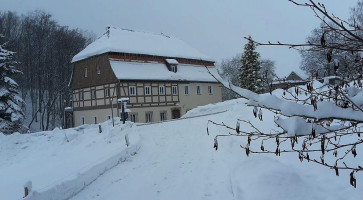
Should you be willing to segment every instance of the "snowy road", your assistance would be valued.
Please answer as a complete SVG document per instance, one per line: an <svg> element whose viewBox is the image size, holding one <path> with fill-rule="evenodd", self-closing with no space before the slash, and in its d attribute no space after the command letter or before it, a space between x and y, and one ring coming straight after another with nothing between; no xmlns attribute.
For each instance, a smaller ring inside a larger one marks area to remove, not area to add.
<svg viewBox="0 0 363 200"><path fill-rule="evenodd" d="M218 200L222 198L226 192L221 193L218 197L218 191L213 190L218 184L225 185L229 182L228 177L228 170L220 171L220 169L228 167L226 162L220 162L216 168L215 158L217 155L211 145L211 138L206 135L205 128L205 123L197 124L191 120L185 120L181 121L165 123L142 127L138 127L136 132L129 134L143 133L141 148L138 155L134 156L130 161L118 166L100 178L73 199L146 199L185 199L191 196L201 199L205 197L215 196ZM195 128L200 129L199 134L196 138L190 137L190 133L195 133ZM186 128L180 128L181 123ZM167 131L158 132L162 129ZM189 139L185 138L189 135Z"/></svg>
<svg viewBox="0 0 363 200"><path fill-rule="evenodd" d="M317 167L311 170L315 165L301 164L295 156L279 157L253 156L247 159L244 153L239 147L241 141L234 138L228 138L220 142L218 151L213 150L213 136L206 136L206 125L208 118L217 121L221 118L225 121L231 121L236 114L250 112L249 108L229 105L230 112L188 120L184 120L146 126L134 127L129 134L141 134L141 148L138 153L127 161L117 166L103 175L77 195L71 200L96 199L118 200L123 199L250 199L296 199L351 199L356 199L363 193L353 189L346 183L340 183L344 179L336 178L331 171ZM330 186L329 182L337 182Z"/></svg>

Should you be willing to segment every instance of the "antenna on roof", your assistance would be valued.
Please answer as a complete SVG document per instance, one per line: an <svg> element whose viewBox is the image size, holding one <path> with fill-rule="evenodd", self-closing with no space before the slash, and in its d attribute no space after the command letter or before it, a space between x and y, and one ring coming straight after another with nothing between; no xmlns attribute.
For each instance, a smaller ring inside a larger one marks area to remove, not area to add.
<svg viewBox="0 0 363 200"><path fill-rule="evenodd" d="M109 38L110 32L110 27L109 25L106 29L106 33L108 38Z"/></svg>
<svg viewBox="0 0 363 200"><path fill-rule="evenodd" d="M161 35L165 37L170 38L170 36L166 35L165 34L161 32Z"/></svg>

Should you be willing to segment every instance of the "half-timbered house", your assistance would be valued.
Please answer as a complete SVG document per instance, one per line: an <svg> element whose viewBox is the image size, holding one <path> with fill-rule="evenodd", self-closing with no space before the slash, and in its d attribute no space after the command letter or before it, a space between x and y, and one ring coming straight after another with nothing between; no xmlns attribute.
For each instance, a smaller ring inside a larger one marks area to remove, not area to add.
<svg viewBox="0 0 363 200"><path fill-rule="evenodd" d="M129 120L136 122L152 122L178 118L189 110L198 106L221 101L221 86L211 75L219 76L212 60L178 39L161 34L153 34L117 28L109 28L105 34L89 45L72 59L73 71L70 85L73 95L72 99L73 125L100 123L111 118L112 114L120 117L120 107L116 100L121 98L128 98Z"/></svg>

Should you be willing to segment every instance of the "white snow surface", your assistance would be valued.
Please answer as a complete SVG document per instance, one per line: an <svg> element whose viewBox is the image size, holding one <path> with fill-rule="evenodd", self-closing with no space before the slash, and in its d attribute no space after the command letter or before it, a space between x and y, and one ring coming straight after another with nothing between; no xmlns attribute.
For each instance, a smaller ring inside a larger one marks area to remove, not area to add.
<svg viewBox="0 0 363 200"><path fill-rule="evenodd" d="M33 193L25 199L35 199L39 200L44 199L66 199L72 196L98 177L101 174L120 162L120 159L126 159L130 152L137 150L137 140L136 135L129 136L133 146L126 148L124 137L124 133L120 130L129 128L132 123L125 126L120 124L118 119L115 127L112 127L112 123L108 121L102 124L103 133L98 133L98 126L94 125L86 125L72 129L62 130L57 128L52 131L32 133L33 134L21 134L17 133L7 136L0 133L0 199L8 200L17 199L22 199L24 192L23 186L31 180Z"/></svg>
<svg viewBox="0 0 363 200"><path fill-rule="evenodd" d="M114 27L110 27L108 33L107 32L95 41L89 45L83 50L73 57L72 62L76 62L87 58L93 56L98 55L109 52L129 53L150 55L167 57L174 58L185 58L209 61L213 61L209 57L201 53L197 50L191 47L179 39L161 34L154 34L119 28Z"/></svg>
<svg viewBox="0 0 363 200"><path fill-rule="evenodd" d="M209 70L212 74L219 77L216 67L208 67L208 69L205 66L197 65L179 64L176 73L168 70L166 64L154 62L150 63L140 62L128 62L116 60L110 60L111 67L117 78L121 80L158 80L187 81L210 82L217 82L216 79L211 76L208 71Z"/></svg>
<svg viewBox="0 0 363 200"><path fill-rule="evenodd" d="M165 59L168 64L179 64L179 62L177 60L173 59Z"/></svg>
<svg viewBox="0 0 363 200"><path fill-rule="evenodd" d="M349 200L361 199L363 192L363 177L360 173L356 174L357 182L357 189L349 185L349 172L340 171L340 176L336 178L334 170L311 163L299 161L297 154L283 154L278 157L271 155L254 155L247 157L239 145L247 142L245 138L227 137L220 138L218 152L212 147L215 134L228 134L228 130L213 125L209 126L209 137L206 128L208 120L224 123L234 127L237 119L249 120L264 131L268 131L274 127L274 114L266 110L263 111L264 122L254 118L252 113L253 107L247 107L247 100L238 99L216 104L199 107L188 112L182 120L139 126L130 123L127 127L118 124L113 128L110 122L102 123L103 133L99 134L97 125L87 125L72 129L43 132L25 135L16 134L8 136L0 135L0 195L2 199L22 199L23 187L28 181L32 182L32 194L47 195L42 199L67 199L70 195L72 200L97 199L117 200L122 199L149 199L153 200L186 199L244 199L248 200L271 199L287 200L296 199L327 199L332 200L345 199ZM126 134L131 145L136 145L140 147L134 156L130 156L117 163L115 167L99 166L110 161L115 156L126 149L125 140ZM218 112L228 110L227 112L201 117L185 118L205 114ZM362 150L358 145L356 159L361 160ZM241 123L241 130L249 130L249 126ZM253 142L250 148L259 148L259 144ZM89 177L97 177L93 182L87 181ZM266 143L265 148L277 148ZM76 189L80 190L70 192L64 188ZM65 134L70 142L66 141Z"/></svg>

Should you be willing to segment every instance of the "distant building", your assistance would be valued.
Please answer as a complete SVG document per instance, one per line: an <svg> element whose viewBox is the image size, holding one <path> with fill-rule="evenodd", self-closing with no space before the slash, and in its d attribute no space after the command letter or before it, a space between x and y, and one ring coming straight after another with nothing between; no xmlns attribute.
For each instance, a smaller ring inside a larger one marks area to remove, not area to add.
<svg viewBox="0 0 363 200"><path fill-rule="evenodd" d="M337 76L328 76L323 78L318 79L318 81L324 84L335 85L341 85L342 83L346 83L348 82L341 77Z"/></svg>
<svg viewBox="0 0 363 200"><path fill-rule="evenodd" d="M152 122L178 118L189 110L198 106L221 101L221 85L207 72L218 76L214 61L189 46L180 40L162 34L160 35L115 28L109 28L106 33L72 58L73 72L70 85L73 95L72 113L74 127L83 124L96 124L111 118L112 113L116 116L120 116L120 107L117 103L117 99L124 98L129 98L128 109L130 110L129 119L134 122Z"/></svg>
<svg viewBox="0 0 363 200"><path fill-rule="evenodd" d="M307 81L301 78L298 74L293 71L284 79L282 79L273 81L272 86L272 90L279 89L287 89L294 86L298 85L302 85L306 84Z"/></svg>

